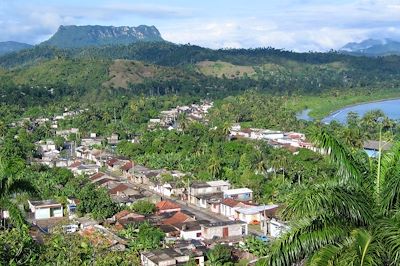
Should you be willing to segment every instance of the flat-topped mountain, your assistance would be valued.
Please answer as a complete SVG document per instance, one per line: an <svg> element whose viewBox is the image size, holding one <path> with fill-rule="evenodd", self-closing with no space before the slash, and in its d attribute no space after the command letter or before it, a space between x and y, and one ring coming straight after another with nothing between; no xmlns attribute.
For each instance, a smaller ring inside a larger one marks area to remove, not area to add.
<svg viewBox="0 0 400 266"><path fill-rule="evenodd" d="M24 43L17 42L11 41L7 41L5 42L0 42L0 55L3 55L9 53L15 52L32 47L32 45Z"/></svg>
<svg viewBox="0 0 400 266"><path fill-rule="evenodd" d="M155 26L151 26L141 25L136 27L122 26L118 27L110 26L101 26L97 25L93 26L90 25L86 26L78 26L73 25L69 26L60 26L56 33L48 40L41 44L63 48L75 48L91 46L98 46L120 44L129 44L141 41L146 42L152 42L163 41L160 33Z"/></svg>

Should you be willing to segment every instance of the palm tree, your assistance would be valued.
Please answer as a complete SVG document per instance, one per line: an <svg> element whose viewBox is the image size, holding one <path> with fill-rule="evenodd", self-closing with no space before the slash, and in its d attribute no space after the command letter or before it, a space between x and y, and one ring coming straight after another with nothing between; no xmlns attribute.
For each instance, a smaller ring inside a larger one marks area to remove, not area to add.
<svg viewBox="0 0 400 266"><path fill-rule="evenodd" d="M6 210L9 212L10 220L15 226L20 227L25 223L24 217L18 207L11 199L15 194L20 193L29 192L27 193L36 192L32 184L26 180L22 178L18 177L10 171L10 167L9 167L0 156L0 211ZM5 226L5 221L3 218L1 221L0 227Z"/></svg>
<svg viewBox="0 0 400 266"><path fill-rule="evenodd" d="M325 180L324 183L302 186L290 196L287 205L282 213L283 217L293 222L289 231L271 245L269 255L258 264L263 265L290 265L297 262L304 262L309 265L400 265L400 143L396 144L390 151L382 155L380 151L377 159L369 159L364 155L356 154L325 130L321 131L316 139L316 143L323 149L328 152L331 159L338 167L338 175L330 180Z"/></svg>

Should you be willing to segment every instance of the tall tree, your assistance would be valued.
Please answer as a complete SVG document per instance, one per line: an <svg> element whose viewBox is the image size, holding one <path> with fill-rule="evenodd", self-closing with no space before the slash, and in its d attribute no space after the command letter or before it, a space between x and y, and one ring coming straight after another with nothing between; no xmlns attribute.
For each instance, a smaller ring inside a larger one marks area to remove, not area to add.
<svg viewBox="0 0 400 266"><path fill-rule="evenodd" d="M291 195L287 205L282 214L284 218L293 222L289 231L271 245L270 254L258 264L263 265L288 265L305 260L308 265L400 265L400 246L397 241L400 237L400 227L398 211L400 210L400 143L394 145L391 151L384 154L380 153L377 160L368 160L365 155L360 155L353 152L324 128L314 139L322 150L329 151L329 156L338 167L338 175L330 180L310 186L302 186Z"/></svg>

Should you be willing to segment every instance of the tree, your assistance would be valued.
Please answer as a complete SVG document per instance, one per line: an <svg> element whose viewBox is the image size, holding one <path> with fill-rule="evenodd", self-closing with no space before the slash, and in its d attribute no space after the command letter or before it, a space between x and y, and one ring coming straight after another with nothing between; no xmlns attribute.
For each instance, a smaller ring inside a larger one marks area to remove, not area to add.
<svg viewBox="0 0 400 266"><path fill-rule="evenodd" d="M19 160L10 160L6 162L1 156L0 159L0 210L7 210L9 213L11 222L16 226L20 228L25 224L24 216L19 209L11 199L15 194L20 193L35 193L36 191L32 184L27 180L23 178L19 175L19 169L15 167L14 163L18 164ZM1 221L0 226L5 226L4 221Z"/></svg>
<svg viewBox="0 0 400 266"><path fill-rule="evenodd" d="M156 210L156 206L152 203L146 200L139 200L130 206L131 209L140 214L144 215L148 215L153 214Z"/></svg>
<svg viewBox="0 0 400 266"><path fill-rule="evenodd" d="M233 265L231 256L231 250L227 247L223 245L219 244L216 245L216 246L207 253L207 260L208 258L207 264L211 266L222 266Z"/></svg>
<svg viewBox="0 0 400 266"><path fill-rule="evenodd" d="M94 184L86 184L78 194L78 198L80 202L77 207L77 211L81 214L91 214L95 220L96 219L102 220L110 217L117 212L118 208L115 203L113 203L110 197L107 192L104 188L96 188Z"/></svg>
<svg viewBox="0 0 400 266"><path fill-rule="evenodd" d="M15 229L0 230L0 265L34 265L37 260L38 254L40 250L39 247L30 236L28 228L24 228Z"/></svg>
<svg viewBox="0 0 400 266"><path fill-rule="evenodd" d="M398 265L400 261L400 246L397 241L400 237L399 223L400 183L400 143L395 144L391 151L384 154L380 152L377 160L368 160L365 154L359 155L343 144L324 128L315 137L316 143L323 149L329 152L329 157L338 167L338 176L317 184L300 186L298 190L292 193L282 214L285 219L293 221L291 230L271 245L270 252L267 258L259 264L264 265L288 265L306 259L309 265Z"/></svg>

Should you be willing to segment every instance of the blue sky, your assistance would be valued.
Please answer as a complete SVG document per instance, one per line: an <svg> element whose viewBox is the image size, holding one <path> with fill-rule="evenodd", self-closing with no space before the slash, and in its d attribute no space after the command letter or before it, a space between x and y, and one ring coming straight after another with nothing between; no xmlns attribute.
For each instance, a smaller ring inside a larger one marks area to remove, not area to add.
<svg viewBox="0 0 400 266"><path fill-rule="evenodd" d="M133 26L142 24L155 25L166 40L178 43L189 43L214 48L265 47L269 46L298 51L324 51L338 48L351 41L360 41L367 38L390 38L400 40L400 0L327 0L323 1L309 0L200 0L146 0L117 1L89 0L0 0L0 41L12 40L36 44L46 39L56 31L59 25L109 25L120 26L124 25Z"/></svg>

